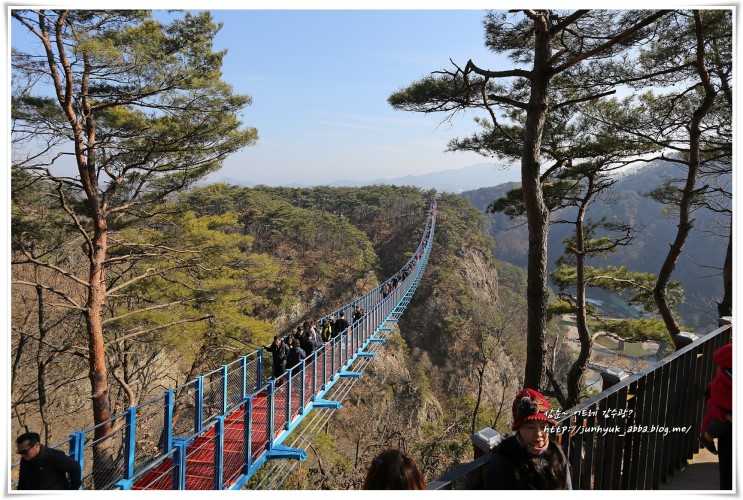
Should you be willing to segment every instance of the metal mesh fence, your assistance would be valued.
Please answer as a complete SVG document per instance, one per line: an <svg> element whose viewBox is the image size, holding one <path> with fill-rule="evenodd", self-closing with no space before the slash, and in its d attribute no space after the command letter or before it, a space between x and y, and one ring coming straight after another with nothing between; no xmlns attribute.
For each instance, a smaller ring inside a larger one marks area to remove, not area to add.
<svg viewBox="0 0 743 500"><path fill-rule="evenodd" d="M287 411L286 413L288 393L287 392L288 383L284 383L279 387L275 387L273 398L273 413L274 419L273 434L275 438L278 434L284 430L284 426L287 422ZM285 378L284 374L281 378Z"/></svg>
<svg viewBox="0 0 743 500"><path fill-rule="evenodd" d="M326 351L324 365L324 377L326 381L329 381L333 376L335 372L337 364L335 360L337 356L335 346L335 340L332 340L330 343L326 344Z"/></svg>
<svg viewBox="0 0 743 500"><path fill-rule="evenodd" d="M135 473L143 467L153 461L162 454L165 447L165 426L168 424L164 421L165 417L165 395L142 404L137 407L135 438L135 448L134 453Z"/></svg>
<svg viewBox="0 0 743 500"><path fill-rule="evenodd" d="M315 371L316 363L315 357L313 356L310 361L305 367L304 382L304 399L302 402L302 406L307 406L311 401L315 393L314 386L314 375Z"/></svg>
<svg viewBox="0 0 743 500"><path fill-rule="evenodd" d="M247 450L247 444L245 440L245 431L243 413L241 410L233 413L231 417L225 420L224 433L223 466L223 481L225 486L231 484L241 474Z"/></svg>
<svg viewBox="0 0 743 500"><path fill-rule="evenodd" d="M290 422L297 416L302 405L302 393L303 371L298 369L292 376L291 381L291 393Z"/></svg>
<svg viewBox="0 0 743 500"><path fill-rule="evenodd" d="M258 386L258 376L257 371L259 362L256 356L256 358L249 360L246 364L246 375L245 379L246 389L246 394L252 394L256 392L260 389ZM265 375L265 370L262 379L263 383L270 378L271 371L271 363L269 359L267 363L263 362L263 369L268 369L268 376Z"/></svg>
<svg viewBox="0 0 743 500"><path fill-rule="evenodd" d="M315 392L319 391L322 387L322 385L326 382L325 375L326 371L324 370L326 359L326 346L318 350L317 352L315 361L317 377Z"/></svg>
<svg viewBox="0 0 743 500"><path fill-rule="evenodd" d="M227 411L229 412L243 404L243 386L245 382L243 375L243 367L242 358L236 361L227 365Z"/></svg>
<svg viewBox="0 0 743 500"><path fill-rule="evenodd" d="M348 330L347 330L339 336L339 345L341 353L340 363L342 367L345 365L348 359L348 348L349 350L348 341Z"/></svg>
<svg viewBox="0 0 743 500"><path fill-rule="evenodd" d="M319 386L317 383L319 379L317 375L318 369L318 362L319 349L313 355L309 364L307 365L306 370L307 371L305 379L306 393L308 393L310 397L315 394L318 390Z"/></svg>
<svg viewBox="0 0 743 500"><path fill-rule="evenodd" d="M269 356L269 358L263 360L265 361L262 365L262 378L264 385L269 379L273 378L273 374L272 361ZM255 390L251 392L256 392Z"/></svg>
<svg viewBox="0 0 743 500"><path fill-rule="evenodd" d="M124 477L125 455L124 445L126 428L125 421L125 415L121 414L112 418L108 421L85 431L85 442L83 453L82 483L84 489L108 490L115 488L115 483ZM105 437L95 438L95 429L107 424L111 424L113 431Z"/></svg>
<svg viewBox="0 0 743 500"><path fill-rule="evenodd" d="M196 407L196 379L175 390L174 405L173 432L173 437L187 437L193 435L195 431L194 423Z"/></svg>
<svg viewBox="0 0 743 500"><path fill-rule="evenodd" d="M253 396L251 404L251 458L254 459L261 455L267 448L269 435L268 430L268 389L264 388Z"/></svg>
<svg viewBox="0 0 743 500"><path fill-rule="evenodd" d="M222 414L223 410L224 394L224 382L222 369L218 369L203 376L203 425L206 426L212 423L215 417Z"/></svg>
<svg viewBox="0 0 743 500"><path fill-rule="evenodd" d="M334 362L333 369L334 367L333 376L341 370L343 363L343 353L342 344L340 336L336 338L333 347L333 352Z"/></svg>

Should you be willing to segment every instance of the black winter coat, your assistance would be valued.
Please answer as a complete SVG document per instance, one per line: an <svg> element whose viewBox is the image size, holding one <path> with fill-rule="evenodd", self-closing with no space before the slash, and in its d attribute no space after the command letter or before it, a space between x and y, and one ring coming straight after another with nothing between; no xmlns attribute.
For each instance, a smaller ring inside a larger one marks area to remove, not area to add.
<svg viewBox="0 0 743 500"><path fill-rule="evenodd" d="M484 489L522 489L555 490L572 489L567 460L561 448L554 441L550 440L547 449L539 455L532 454L525 448L515 434L501 442L495 449L489 462L484 482Z"/></svg>
<svg viewBox="0 0 743 500"><path fill-rule="evenodd" d="M42 445L39 455L30 460L21 460L19 471L19 481L17 486L18 490L58 490L79 489L81 482L81 469L78 462L60 450L52 449Z"/></svg>
<svg viewBox="0 0 743 500"><path fill-rule="evenodd" d="M288 367L292 368L306 358L306 354L304 350L300 346L295 343L289 350L288 357Z"/></svg>
<svg viewBox="0 0 743 500"><path fill-rule="evenodd" d="M288 346L285 342L281 342L278 346L273 343L265 349L273 354L273 366L274 372L281 372L286 369L289 350Z"/></svg>
<svg viewBox="0 0 743 500"><path fill-rule="evenodd" d="M309 335L304 335L299 338L300 346L307 356L308 356L313 352L316 347L315 343L314 343Z"/></svg>
<svg viewBox="0 0 743 500"><path fill-rule="evenodd" d="M348 329L349 325L348 321L344 318L340 318L335 321L335 322L333 326L333 335L335 336L346 331Z"/></svg>

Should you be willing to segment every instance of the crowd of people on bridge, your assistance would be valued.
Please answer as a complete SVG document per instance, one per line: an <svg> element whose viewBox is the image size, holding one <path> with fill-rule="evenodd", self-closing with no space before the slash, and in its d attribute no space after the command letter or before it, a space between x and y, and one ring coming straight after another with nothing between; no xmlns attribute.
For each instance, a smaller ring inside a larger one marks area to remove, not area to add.
<svg viewBox="0 0 743 500"><path fill-rule="evenodd" d="M399 287L410 274L414 268L418 260L418 256L416 258L384 283L380 292L383 300L385 299L390 295Z"/></svg>
<svg viewBox="0 0 743 500"><path fill-rule="evenodd" d="M349 326L358 322L366 313L363 307L357 304L353 307L352 320L350 325L344 311L340 311L337 319L333 314L319 321L313 320L304 322L295 328L286 336L276 335L272 343L264 347L268 352L272 353L272 369L273 377L278 380L279 384L283 383L282 375L290 368L292 376L304 360L310 357L312 353L342 333L348 330ZM380 287L381 299L384 300L400 287L412 272L422 256L430 234L430 226L424 236L419 249L409 263L396 273Z"/></svg>
<svg viewBox="0 0 743 500"><path fill-rule="evenodd" d="M283 383L281 377L289 367L292 375L301 367L301 363L315 351L348 329L350 325L343 311L341 311L336 319L332 314L326 319L306 321L292 330L286 337L275 335L272 343L264 348L272 354L272 367L273 377ZM353 312L352 319L353 323L358 322L366 314L362 306L356 305Z"/></svg>

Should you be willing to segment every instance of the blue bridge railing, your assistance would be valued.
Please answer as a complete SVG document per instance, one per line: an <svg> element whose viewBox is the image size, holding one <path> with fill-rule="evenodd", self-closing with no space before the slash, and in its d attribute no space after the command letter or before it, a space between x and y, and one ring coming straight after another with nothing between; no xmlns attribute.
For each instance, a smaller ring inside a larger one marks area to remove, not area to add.
<svg viewBox="0 0 743 500"><path fill-rule="evenodd" d="M357 304L365 309L364 316L312 353L302 362L276 378L266 378L272 363L266 362L262 348L141 404L92 427L74 433L51 447L67 451L81 465L84 489L240 489L267 460L294 459L303 460L307 457L303 450L281 445L312 408L341 408L341 402L323 399L335 383L343 377L360 378L362 373L350 370L355 360L374 357L370 344L384 342L390 323L396 322L407 307L421 280L431 252L436 221L436 200L431 203L422 239L413 255L394 276L402 277L403 269L410 271L386 297L382 297L382 285L321 318L337 317L341 311L353 312ZM96 428L110 423L114 431L102 438L94 439ZM96 447L107 449L106 463L93 463ZM11 465L11 485L16 488L19 461Z"/></svg>

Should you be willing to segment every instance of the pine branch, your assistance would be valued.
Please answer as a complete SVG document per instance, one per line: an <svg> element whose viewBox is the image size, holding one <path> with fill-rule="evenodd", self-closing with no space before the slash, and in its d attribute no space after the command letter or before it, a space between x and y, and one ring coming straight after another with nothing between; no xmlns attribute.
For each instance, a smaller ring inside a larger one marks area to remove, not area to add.
<svg viewBox="0 0 743 500"><path fill-rule="evenodd" d="M183 304L197 300L198 299L189 299L187 300L176 301L172 302L163 304L159 304L152 306L135 310L124 314L108 318L102 321L102 324L105 325L125 318L134 315L145 312L161 309L167 308L176 305Z"/></svg>
<svg viewBox="0 0 743 500"><path fill-rule="evenodd" d="M137 331L134 332L114 340L110 343L120 343L124 341L144 334L151 333L156 331L165 329L176 325L183 324L192 323L214 318L214 315L207 315L202 317L177 321L151 328Z"/></svg>
<svg viewBox="0 0 743 500"><path fill-rule="evenodd" d="M71 305L62 307L74 308L81 311L85 311L88 309L85 307L80 305L67 295L67 294L49 286L38 283L21 280L15 280L11 282L11 285L25 285L33 287L41 287L41 288L57 295L71 304Z"/></svg>

